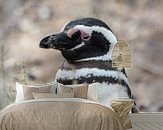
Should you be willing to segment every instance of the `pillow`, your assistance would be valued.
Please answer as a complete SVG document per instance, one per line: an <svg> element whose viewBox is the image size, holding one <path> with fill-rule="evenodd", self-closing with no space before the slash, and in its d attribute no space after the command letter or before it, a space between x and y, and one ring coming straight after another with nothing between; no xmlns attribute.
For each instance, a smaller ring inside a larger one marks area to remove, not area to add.
<svg viewBox="0 0 163 130"><path fill-rule="evenodd" d="M48 98L73 98L74 97L74 93L62 93L58 94L44 93L33 93L34 100L35 99Z"/></svg>
<svg viewBox="0 0 163 130"><path fill-rule="evenodd" d="M39 84L40 85L36 84L38 85L23 85L17 82L16 83L16 89L17 93L15 102L20 102L26 100L34 99L33 95L32 94L33 92L38 93L55 93L55 89L56 89L58 84L57 82L55 83Z"/></svg>
<svg viewBox="0 0 163 130"><path fill-rule="evenodd" d="M74 98L82 98L87 99L88 84L82 84L72 85L68 85L58 84L57 89L57 93L74 93Z"/></svg>
<svg viewBox="0 0 163 130"><path fill-rule="evenodd" d="M99 84L100 83L92 83L94 84L90 84L88 88L87 97L87 99L94 101L98 101L98 96L97 89L99 88L97 88Z"/></svg>

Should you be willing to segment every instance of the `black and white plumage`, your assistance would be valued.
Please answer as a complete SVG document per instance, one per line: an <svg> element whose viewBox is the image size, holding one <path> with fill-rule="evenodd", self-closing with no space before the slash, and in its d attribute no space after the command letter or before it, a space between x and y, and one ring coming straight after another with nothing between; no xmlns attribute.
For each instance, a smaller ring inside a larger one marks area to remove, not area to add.
<svg viewBox="0 0 163 130"><path fill-rule="evenodd" d="M119 70L116 68L112 68L112 54L113 48L117 42L117 39L110 28L102 21L94 18L85 18L81 19L75 20L66 24L60 32L46 37L42 39L40 43L40 47L45 48L51 48L60 50L63 56L66 60L61 67L57 72L56 77L56 81L57 81L63 84L76 84L87 83L91 84L98 81L101 85L99 85L103 100L103 102L106 102L110 104L110 100L115 99L119 97L127 97L132 98L131 91L129 87L128 79L124 69Z"/></svg>

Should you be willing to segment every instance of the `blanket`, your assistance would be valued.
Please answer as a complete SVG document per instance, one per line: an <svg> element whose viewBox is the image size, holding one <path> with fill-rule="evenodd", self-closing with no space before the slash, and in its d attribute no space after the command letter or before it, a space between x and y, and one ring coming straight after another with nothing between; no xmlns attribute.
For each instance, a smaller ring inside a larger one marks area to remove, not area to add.
<svg viewBox="0 0 163 130"><path fill-rule="evenodd" d="M97 103L88 100L75 98L69 98L65 99L61 98L54 99L40 99L34 100L24 101L20 103L15 103L7 107L0 112L0 130L124 130L124 126L122 121L121 119L115 112L108 108Z"/></svg>

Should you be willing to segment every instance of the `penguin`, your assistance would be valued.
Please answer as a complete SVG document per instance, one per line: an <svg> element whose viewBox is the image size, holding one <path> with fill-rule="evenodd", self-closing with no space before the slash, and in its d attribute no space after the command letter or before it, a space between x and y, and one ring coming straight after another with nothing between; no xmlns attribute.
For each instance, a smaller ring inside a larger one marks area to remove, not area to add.
<svg viewBox="0 0 163 130"><path fill-rule="evenodd" d="M62 84L67 85L80 84L87 83L90 85L94 83L98 82L102 93L101 97L104 104L108 103L112 100L121 97L125 97L132 98L132 94L130 89L127 75L124 68L119 69L112 67L112 52L114 47L117 42L117 38L109 26L101 20L94 18L83 18L75 20L69 22L64 25L60 32L47 36L42 39L39 46L42 48L48 49L50 48L60 50L61 53L65 60L61 67L58 70L56 74L56 81Z"/></svg>

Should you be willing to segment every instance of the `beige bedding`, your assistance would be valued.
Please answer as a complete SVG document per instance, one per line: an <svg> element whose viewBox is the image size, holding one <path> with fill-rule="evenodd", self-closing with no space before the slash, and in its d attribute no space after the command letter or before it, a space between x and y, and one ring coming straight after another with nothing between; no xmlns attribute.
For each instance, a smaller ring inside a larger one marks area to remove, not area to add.
<svg viewBox="0 0 163 130"><path fill-rule="evenodd" d="M0 130L124 130L124 127L122 122L118 115L110 109L103 106L87 100L81 99L76 99L74 98L70 99L66 99L66 100L62 98L63 99L41 99L35 100L25 101L21 103L13 104L9 106L0 112Z"/></svg>

